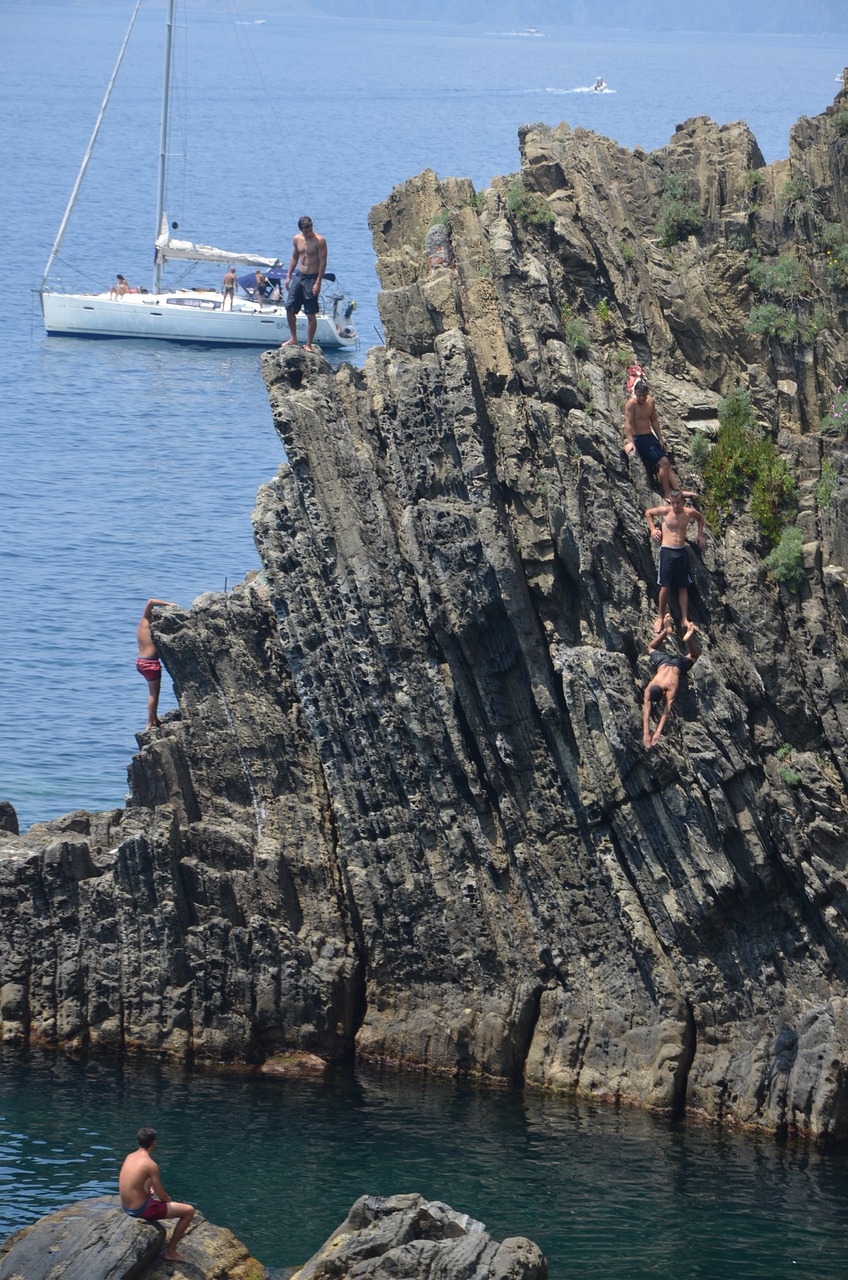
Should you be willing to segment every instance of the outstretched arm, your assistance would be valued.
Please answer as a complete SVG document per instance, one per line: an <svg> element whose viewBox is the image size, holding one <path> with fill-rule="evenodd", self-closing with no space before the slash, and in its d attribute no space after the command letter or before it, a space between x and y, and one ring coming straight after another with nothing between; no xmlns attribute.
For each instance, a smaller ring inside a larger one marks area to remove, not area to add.
<svg viewBox="0 0 848 1280"><path fill-rule="evenodd" d="M150 598L146 605L142 617L150 622L152 618L153 609L157 607L177 607L174 603L160 599Z"/></svg>
<svg viewBox="0 0 848 1280"><path fill-rule="evenodd" d="M159 606L170 607L176 607L173 602L152 598L147 602L137 628L137 641L141 652L154 646L151 627L154 609ZM155 646L152 653L155 657Z"/></svg>
<svg viewBox="0 0 848 1280"><path fill-rule="evenodd" d="M645 690L643 697L643 710L642 717L643 739L643 745L648 749L651 745L651 735L650 718L652 705L649 692L650 684Z"/></svg>
<svg viewBox="0 0 848 1280"><path fill-rule="evenodd" d="M666 691L665 706L662 712L660 719L651 739L651 746L656 745L660 738L667 721L672 710L676 694Z"/></svg>

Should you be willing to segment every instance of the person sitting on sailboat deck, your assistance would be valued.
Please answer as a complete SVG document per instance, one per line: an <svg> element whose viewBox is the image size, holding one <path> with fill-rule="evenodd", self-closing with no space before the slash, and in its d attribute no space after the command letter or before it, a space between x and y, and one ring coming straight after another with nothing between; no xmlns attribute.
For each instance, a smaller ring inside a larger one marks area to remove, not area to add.
<svg viewBox="0 0 848 1280"><path fill-rule="evenodd" d="M116 282L110 289L110 297L118 301L122 296L131 292L130 288L124 277L118 272Z"/></svg>
<svg viewBox="0 0 848 1280"><path fill-rule="evenodd" d="M230 302L230 311L233 307L235 292L237 288L237 279L234 267L230 265L223 279L222 288L222 310L227 309L226 304L228 297Z"/></svg>
<svg viewBox="0 0 848 1280"><path fill-rule="evenodd" d="M321 285L326 271L328 250L326 239L314 231L311 218L304 215L298 221L299 233L293 237L293 251L285 279L287 319L291 337L283 346L297 345L297 315L302 307L307 319L307 340L304 349L311 350L316 330Z"/></svg>

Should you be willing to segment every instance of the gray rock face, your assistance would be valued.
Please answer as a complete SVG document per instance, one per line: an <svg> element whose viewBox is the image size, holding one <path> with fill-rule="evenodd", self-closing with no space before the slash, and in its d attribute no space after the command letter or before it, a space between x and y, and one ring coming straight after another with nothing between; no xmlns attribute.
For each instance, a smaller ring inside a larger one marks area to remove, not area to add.
<svg viewBox="0 0 848 1280"><path fill-rule="evenodd" d="M296 1280L461 1280L464 1276L479 1280L547 1280L548 1271L545 1257L532 1241L519 1237L497 1243L486 1232L483 1224L458 1213L441 1203L425 1201L419 1194L382 1197L362 1196L353 1206L346 1220L336 1229L322 1247L296 1275Z"/></svg>
<svg viewBox="0 0 848 1280"><path fill-rule="evenodd" d="M19 826L16 812L11 803L7 801L0 801L0 831L7 832L15 835L19 835Z"/></svg>
<svg viewBox="0 0 848 1280"><path fill-rule="evenodd" d="M140 1280L167 1280L216 1280L224 1275L233 1280L263 1280L267 1271L228 1230L213 1226L198 1213L180 1244L180 1253L186 1258L185 1264L158 1260L173 1224L167 1223L167 1231L159 1224L133 1220L121 1210L119 1197L101 1197L72 1204L17 1232L0 1245L0 1280Z"/></svg>
<svg viewBox="0 0 848 1280"><path fill-rule="evenodd" d="M264 570L255 580L162 616L156 636L181 708L149 736L130 766L131 802L124 812L70 817L0 838L0 1028L6 1041L150 1050L256 1062L294 1049L334 1060L347 1056L566 1090L777 1130L848 1134L848 852L846 654L848 647L846 446L816 430L848 353L846 290L832 286L826 257L805 218L846 223L848 145L827 114L794 129L789 160L766 168L746 126L689 120L651 157L566 125L522 130L522 175L477 195L469 183L419 175L371 213L388 346L337 372L301 349L264 356L265 378L288 462L259 494L253 523ZM765 572L765 544L746 501L738 501L693 562L692 610L706 648L657 751L641 748L640 709L657 574L642 512L659 498L622 450L624 367L633 356L647 368L677 472L698 486L691 441L717 432L716 402L741 382L797 480L807 582L794 597ZM797 304L808 340L785 341L749 334L748 246L804 261L810 301ZM663 248L656 233L664 183L682 174L704 220L700 233ZM427 230L448 211L451 259L428 261ZM817 196L793 221L782 202L790 174ZM835 480L828 504L817 495L827 461ZM760 173L752 205L747 175Z"/></svg>

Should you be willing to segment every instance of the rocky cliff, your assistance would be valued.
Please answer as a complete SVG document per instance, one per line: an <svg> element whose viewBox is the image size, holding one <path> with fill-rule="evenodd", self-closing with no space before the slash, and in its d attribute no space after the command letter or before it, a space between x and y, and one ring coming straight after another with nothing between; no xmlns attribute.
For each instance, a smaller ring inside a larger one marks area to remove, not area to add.
<svg viewBox="0 0 848 1280"><path fill-rule="evenodd" d="M788 159L767 168L747 127L691 119L656 153L630 152L588 131L532 126L521 130L521 171L483 191L424 172L371 213L387 345L339 372L302 350L265 354L264 374L288 462L259 494L254 520L263 573L235 589L162 614L155 633L181 709L139 743L127 809L1 834L2 1034L8 1040L259 1061L289 1048L596 1095L774 1129L848 1135L848 800L846 444L819 431L845 367L848 225L848 93L822 116L794 126ZM763 562L769 546L745 493L726 504L693 568L692 610L705 649L658 747L644 750L639 719L657 576L643 511L661 498L621 448L625 367L633 359L647 368L677 472L699 490L699 459L718 434L718 402L740 385L796 482L804 575L799 594L778 583ZM763 293L751 263L796 260L805 286ZM770 295L782 318L756 332L750 318Z"/></svg>

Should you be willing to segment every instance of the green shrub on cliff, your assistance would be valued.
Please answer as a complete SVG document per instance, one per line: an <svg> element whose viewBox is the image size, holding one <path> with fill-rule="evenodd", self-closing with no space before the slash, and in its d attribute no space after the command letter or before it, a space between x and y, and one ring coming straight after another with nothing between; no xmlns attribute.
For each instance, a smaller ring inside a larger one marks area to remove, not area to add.
<svg viewBox="0 0 848 1280"><path fill-rule="evenodd" d="M756 254L752 254L747 263L749 280L757 293L781 299L795 300L808 289L808 277L803 265L792 255L782 255L776 258L762 259Z"/></svg>
<svg viewBox="0 0 848 1280"><path fill-rule="evenodd" d="M842 247L828 255L827 278L832 288L848 288L848 245Z"/></svg>
<svg viewBox="0 0 848 1280"><path fill-rule="evenodd" d="M829 461L825 460L822 465L820 478L815 487L814 494L816 502L820 509L827 509L830 505L838 484L837 472Z"/></svg>
<svg viewBox="0 0 848 1280"><path fill-rule="evenodd" d="M803 536L801 530L793 524L784 530L779 543L767 557L764 562L767 568L774 578L794 593L799 593L805 580L805 572L803 562Z"/></svg>
<svg viewBox="0 0 848 1280"><path fill-rule="evenodd" d="M528 191L519 177L508 188L506 195L506 203L509 210L519 223L539 229L545 229L553 226L556 221L556 216L542 195L537 192Z"/></svg>
<svg viewBox="0 0 848 1280"><path fill-rule="evenodd" d="M752 512L764 535L772 542L777 542L782 524L795 507L796 494L794 480L787 465L780 456L773 442L759 429L747 392L742 388L738 388L719 403L718 412L720 426L715 445L710 451L703 468L705 488L704 503L707 523L717 526L730 509L731 503L749 496Z"/></svg>
<svg viewBox="0 0 848 1280"><path fill-rule="evenodd" d="M774 337L785 342L797 342L801 334L798 317L793 310L774 302L766 302L753 308L744 326L746 331L751 334L768 337Z"/></svg>
<svg viewBox="0 0 848 1280"><path fill-rule="evenodd" d="M744 189L749 205L755 205L758 201L765 181L763 171L756 169L751 169L746 172L744 183Z"/></svg>
<svg viewBox="0 0 848 1280"><path fill-rule="evenodd" d="M826 223L818 237L827 257L826 273L828 281L832 288L848 288L848 230L840 223Z"/></svg>
<svg viewBox="0 0 848 1280"><path fill-rule="evenodd" d="M702 431L695 430L690 439L690 457L692 464L702 475L711 451L709 441Z"/></svg>
<svg viewBox="0 0 848 1280"><path fill-rule="evenodd" d="M803 175L796 178L789 178L782 189L778 202L780 213L797 228L806 217L814 222L818 222L819 197L814 191L807 177Z"/></svg>
<svg viewBox="0 0 848 1280"><path fill-rule="evenodd" d="M838 134L843 135L848 134L848 110L841 110L834 113L830 119L832 125Z"/></svg>
<svg viewBox="0 0 848 1280"><path fill-rule="evenodd" d="M568 345L578 357L586 356L590 349L590 342L585 328L579 319L573 317L566 320L564 325L565 339Z"/></svg>
<svg viewBox="0 0 848 1280"><path fill-rule="evenodd" d="M704 221L702 212L691 196L691 190L688 178L680 173L666 175L663 193L660 199L660 220L657 230L661 246L670 247L691 235L696 234L702 229Z"/></svg>
<svg viewBox="0 0 848 1280"><path fill-rule="evenodd" d="M794 514L797 508L797 491L795 481L786 463L780 456L773 442L765 437L761 437L756 451L757 468L751 491L751 510L765 536L773 543L780 537L785 518L790 514Z"/></svg>

